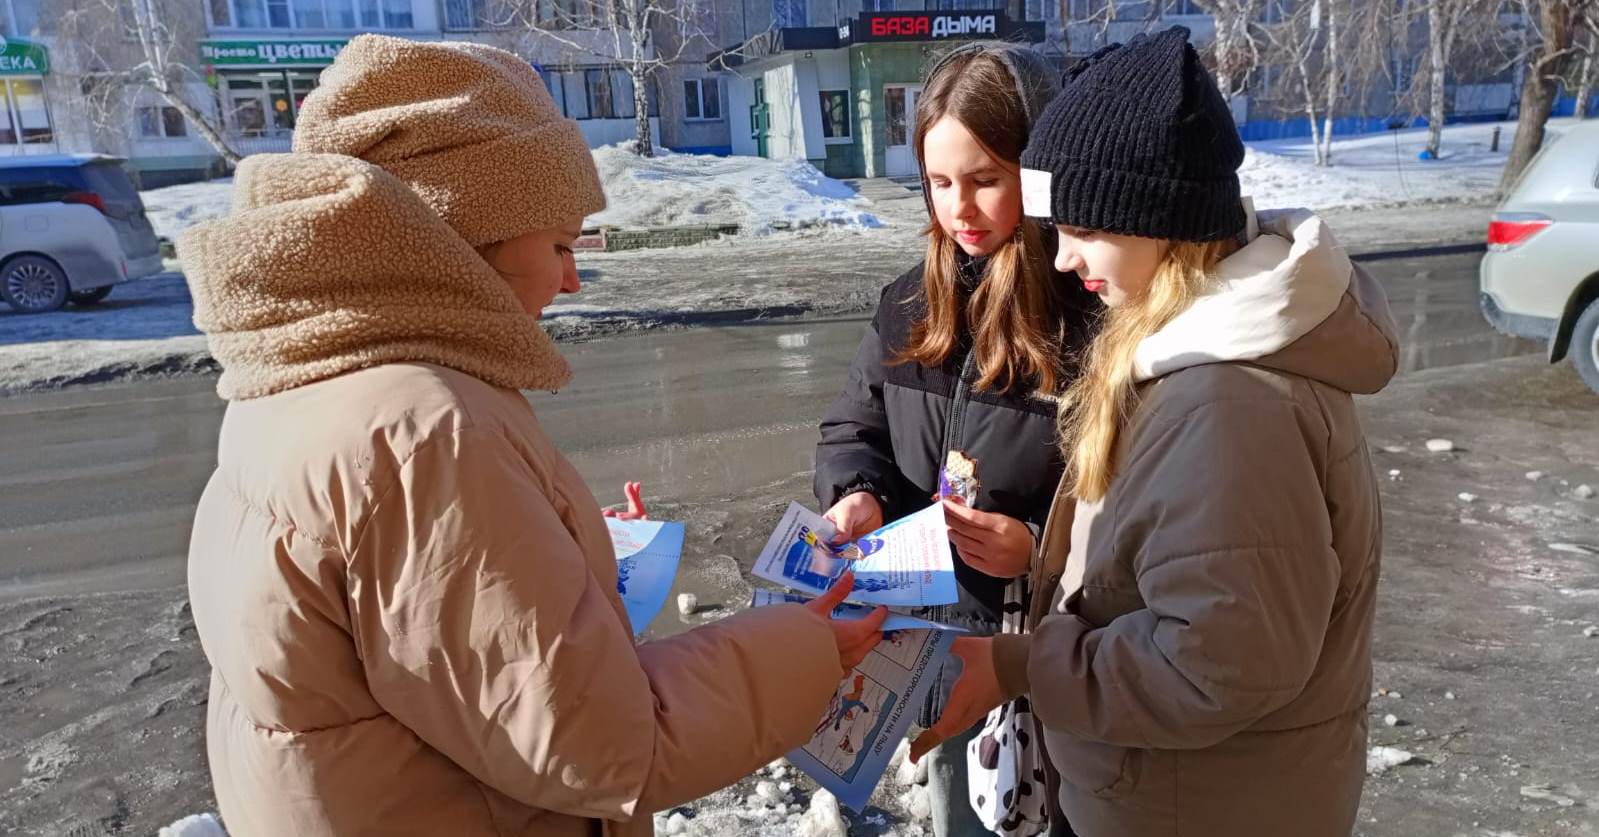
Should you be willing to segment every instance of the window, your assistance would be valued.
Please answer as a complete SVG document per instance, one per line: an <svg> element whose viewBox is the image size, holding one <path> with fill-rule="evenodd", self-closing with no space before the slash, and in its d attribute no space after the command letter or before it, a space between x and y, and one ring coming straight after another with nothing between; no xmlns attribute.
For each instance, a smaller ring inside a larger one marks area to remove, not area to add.
<svg viewBox="0 0 1599 837"><path fill-rule="evenodd" d="M511 21L494 6L493 0L446 0L446 28L463 30L504 28ZM375 4L380 0L365 0ZM392 0L383 0L383 2L392 2Z"/></svg>
<svg viewBox="0 0 1599 837"><path fill-rule="evenodd" d="M1196 0L1166 0L1166 8L1164 16L1168 17L1183 16L1201 16L1209 14Z"/></svg>
<svg viewBox="0 0 1599 837"><path fill-rule="evenodd" d="M824 143L839 144L850 141L852 135L849 114L850 95L848 90L825 90L820 92L820 102Z"/></svg>
<svg viewBox="0 0 1599 837"><path fill-rule="evenodd" d="M317 29L326 29L328 24L322 0L293 0L295 20L298 28Z"/></svg>
<svg viewBox="0 0 1599 837"><path fill-rule="evenodd" d="M59 202L71 192L82 190L82 186L70 181L77 180L57 168L14 168L0 169L0 205L18 205ZM5 89L0 85L0 94Z"/></svg>
<svg viewBox="0 0 1599 837"><path fill-rule="evenodd" d="M721 120L720 106L719 83L716 78L684 80L685 117L690 120Z"/></svg>
<svg viewBox="0 0 1599 837"><path fill-rule="evenodd" d="M862 11L870 12L873 11L895 11L895 4L894 0L863 0Z"/></svg>
<svg viewBox="0 0 1599 837"><path fill-rule="evenodd" d="M586 86L589 118L602 119L616 118L611 71L592 69L585 71L585 82Z"/></svg>
<svg viewBox="0 0 1599 837"><path fill-rule="evenodd" d="M138 119L141 138L174 138L187 136L187 125L182 113L176 108L168 106L150 106L138 108Z"/></svg>
<svg viewBox="0 0 1599 837"><path fill-rule="evenodd" d="M414 25L410 0L383 0L383 24L385 29L396 30L411 29Z"/></svg>
<svg viewBox="0 0 1599 837"><path fill-rule="evenodd" d="M798 28L807 26L807 13L806 0L772 0L773 18L773 26L779 28Z"/></svg>
<svg viewBox="0 0 1599 837"><path fill-rule="evenodd" d="M205 0L204 4L212 26L218 28L264 29L271 28L293 28L313 30L407 30L415 27L411 0ZM453 23L463 8L469 14L473 5L482 6L487 0L448 0L446 11Z"/></svg>
<svg viewBox="0 0 1599 837"><path fill-rule="evenodd" d="M1103 14L1107 7L1107 0L1069 0L1070 6L1070 17L1074 20L1081 20L1093 18L1097 15Z"/></svg>
<svg viewBox="0 0 1599 837"><path fill-rule="evenodd" d="M1060 16L1061 4L1060 0L1027 0L1025 12L1027 21L1058 21Z"/></svg>
<svg viewBox="0 0 1599 837"><path fill-rule="evenodd" d="M236 13L234 17L239 28L265 28L266 23L265 0L233 0Z"/></svg>
<svg viewBox="0 0 1599 837"><path fill-rule="evenodd" d="M38 34L40 0L9 0L9 10L7 6L7 0L0 0L0 34L9 34L21 37L30 37ZM8 30L5 25L8 21L11 26Z"/></svg>
<svg viewBox="0 0 1599 837"><path fill-rule="evenodd" d="M42 79L13 79L9 83L9 98L14 111L21 144L47 144L54 141L50 117L45 101Z"/></svg>
<svg viewBox="0 0 1599 837"><path fill-rule="evenodd" d="M562 100L565 106L567 117L580 120L589 119L586 77L582 72L562 73L563 91Z"/></svg>

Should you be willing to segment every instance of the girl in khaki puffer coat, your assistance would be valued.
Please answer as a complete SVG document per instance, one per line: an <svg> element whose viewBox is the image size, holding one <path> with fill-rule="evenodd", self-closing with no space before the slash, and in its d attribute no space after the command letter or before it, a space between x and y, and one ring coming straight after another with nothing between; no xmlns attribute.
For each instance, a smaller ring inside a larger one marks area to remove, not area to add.
<svg viewBox="0 0 1599 837"><path fill-rule="evenodd" d="M650 833L653 812L719 789L806 740L844 671L876 643L881 616L855 624L830 622L826 603L761 609L637 647L618 595L615 559L599 507L573 467L551 446L521 389L557 389L571 373L536 318L557 292L577 290L571 247L585 217L605 203L591 157L575 123L561 118L534 69L511 54L472 44L426 44L363 34L347 46L301 109L293 154L251 156L239 166L231 215L190 229L178 242L195 302L195 318L224 369L218 392L228 400L215 471L198 506L189 557L189 591L199 638L212 667L206 748L224 824L233 835L553 835Z"/></svg>
<svg viewBox="0 0 1599 837"><path fill-rule="evenodd" d="M1057 791L1066 815L1082 837L1345 837L1353 831L1364 777L1373 626L1382 541L1380 497L1353 396L1385 387L1398 365L1395 330L1381 287L1353 263L1323 223L1306 209L1256 213L1240 196L1236 172L1245 152L1225 102L1179 27L1101 52L1081 64L1035 128L1023 159L1026 212L1057 224L1060 271L1075 270L1110 310L1089 351L1084 374L1062 400L1062 440L1070 471L1057 494L1033 572L1054 597L1035 634L956 642L966 667L945 716L912 754L1008 697L1026 693L1062 782Z"/></svg>

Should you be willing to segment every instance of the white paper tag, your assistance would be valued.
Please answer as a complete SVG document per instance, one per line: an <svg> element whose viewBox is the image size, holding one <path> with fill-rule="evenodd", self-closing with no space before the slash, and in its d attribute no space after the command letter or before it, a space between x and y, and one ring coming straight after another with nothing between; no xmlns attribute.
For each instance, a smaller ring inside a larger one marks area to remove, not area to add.
<svg viewBox="0 0 1599 837"><path fill-rule="evenodd" d="M1051 198L1052 172L1021 168L1021 186L1024 214L1030 217L1048 219L1052 218L1051 207Z"/></svg>

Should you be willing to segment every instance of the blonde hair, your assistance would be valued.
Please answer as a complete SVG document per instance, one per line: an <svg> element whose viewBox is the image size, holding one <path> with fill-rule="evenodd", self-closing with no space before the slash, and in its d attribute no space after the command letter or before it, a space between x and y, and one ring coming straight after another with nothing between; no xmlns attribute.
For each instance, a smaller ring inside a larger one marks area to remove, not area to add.
<svg viewBox="0 0 1599 837"><path fill-rule="evenodd" d="M1172 241L1146 292L1107 312L1101 329L1090 346L1082 373L1061 398L1058 419L1059 440L1073 495L1090 503L1104 498L1118 467L1115 456L1121 434L1138 403L1133 358L1139 344L1193 304L1211 280L1214 266L1237 246L1232 240L1209 242Z"/></svg>
<svg viewBox="0 0 1599 837"><path fill-rule="evenodd" d="M1032 383L1043 392L1054 393L1061 384L1060 357L1063 325L1055 316L1055 289L1042 229L1023 216L1016 231L988 259L986 273L962 307L956 242L940 226L929 202L930 223L923 231L928 240L923 279L926 314L913 325L907 345L889 362L939 366L955 351L963 327L971 329L978 372L976 388L1003 391L1018 383ZM1030 127L1026 106L1018 92L1018 84L1004 60L991 51L970 51L953 56L934 70L918 103L913 139L919 161L923 159L923 141L934 124L947 115L961 122L995 159L1017 167ZM924 195L929 187L923 170Z"/></svg>

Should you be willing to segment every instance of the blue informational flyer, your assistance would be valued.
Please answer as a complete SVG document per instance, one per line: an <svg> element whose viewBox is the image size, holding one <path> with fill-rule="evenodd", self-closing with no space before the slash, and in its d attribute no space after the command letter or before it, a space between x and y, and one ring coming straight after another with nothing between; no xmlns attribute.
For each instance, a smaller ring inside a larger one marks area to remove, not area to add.
<svg viewBox="0 0 1599 837"><path fill-rule="evenodd" d="M938 622L890 610L881 627L885 633L904 630L940 630L958 633L970 633L969 629L955 625ZM775 604L790 603L806 604L815 597L794 593L781 593L765 590L755 590L751 607L761 607ZM874 607L846 603L837 607L831 614L832 618L853 620L865 618L874 612Z"/></svg>
<svg viewBox="0 0 1599 837"><path fill-rule="evenodd" d="M862 811L885 773L897 747L927 699L927 694L947 658L956 633L946 630L906 629L886 631L883 639L859 666L848 672L839 685L807 744L785 756L791 763L857 813Z"/></svg>
<svg viewBox="0 0 1599 837"><path fill-rule="evenodd" d="M830 543L836 531L826 519L793 502L756 560L753 575L814 596L825 592L847 569L855 573L855 584L848 600L858 603L896 607L919 607L955 603L958 597L952 553L942 505L937 503L855 540L838 546Z"/></svg>
<svg viewBox="0 0 1599 837"><path fill-rule="evenodd" d="M685 530L682 523L644 520L626 520L606 518L618 566L618 590L635 636L640 635L665 605L675 579L685 539Z"/></svg>

